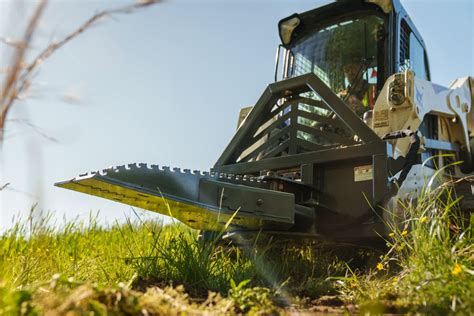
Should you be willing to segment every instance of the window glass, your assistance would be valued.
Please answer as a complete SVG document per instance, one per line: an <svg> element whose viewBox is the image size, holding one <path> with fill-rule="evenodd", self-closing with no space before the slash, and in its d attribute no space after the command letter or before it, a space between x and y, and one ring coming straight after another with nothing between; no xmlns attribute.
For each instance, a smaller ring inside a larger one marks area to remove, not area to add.
<svg viewBox="0 0 474 316"><path fill-rule="evenodd" d="M413 32L410 35L410 58L411 68L414 72L416 76L427 81L428 77L426 71L425 60L425 56L423 47L415 36Z"/></svg>
<svg viewBox="0 0 474 316"><path fill-rule="evenodd" d="M428 80L427 65L425 58L425 53L423 47L410 28L407 22L403 19L401 22L400 35L400 57L399 67L398 71L402 72L408 69L412 70L418 78Z"/></svg>
<svg viewBox="0 0 474 316"><path fill-rule="evenodd" d="M374 105L376 97L377 75L378 63L384 61L378 61L378 51L380 46L378 42L378 34L384 27L384 19L374 15L368 15L351 18L347 20L329 25L313 32L300 40L291 47L291 53L293 57L293 61L289 76L297 76L313 72L340 97L360 116Z"/></svg>
<svg viewBox="0 0 474 316"><path fill-rule="evenodd" d="M409 69L411 69L410 54L410 38L411 30L404 18L401 22L400 32L399 55L399 65L398 70L399 72L403 72Z"/></svg>

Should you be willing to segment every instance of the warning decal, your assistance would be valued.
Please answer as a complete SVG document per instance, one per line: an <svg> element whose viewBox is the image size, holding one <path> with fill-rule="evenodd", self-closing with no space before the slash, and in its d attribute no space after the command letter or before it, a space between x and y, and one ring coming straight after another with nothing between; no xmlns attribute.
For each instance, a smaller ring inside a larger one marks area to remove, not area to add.
<svg viewBox="0 0 474 316"><path fill-rule="evenodd" d="M389 125L389 111L385 109L386 110L376 111L374 113L374 128L388 127Z"/></svg>
<svg viewBox="0 0 474 316"><path fill-rule="evenodd" d="M365 166L360 166L354 167L354 181L357 182L372 180L373 178L372 165L363 165Z"/></svg>

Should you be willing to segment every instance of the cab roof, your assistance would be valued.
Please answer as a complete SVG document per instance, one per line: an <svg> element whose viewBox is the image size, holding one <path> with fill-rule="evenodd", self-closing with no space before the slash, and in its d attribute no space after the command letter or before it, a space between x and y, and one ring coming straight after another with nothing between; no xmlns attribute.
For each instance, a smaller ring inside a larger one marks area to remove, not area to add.
<svg viewBox="0 0 474 316"><path fill-rule="evenodd" d="M400 17L405 19L416 36L422 43L423 46L425 46L422 38L411 19L399 0L335 0L323 6L301 13L295 13L279 21L278 25L279 29L280 38L284 47L288 47L296 40L316 28L320 25L334 18L350 14L356 11L361 11L368 10L376 11L387 16L391 14L398 19ZM299 24L295 29L288 44L284 42L280 30L282 23L293 18L299 18Z"/></svg>

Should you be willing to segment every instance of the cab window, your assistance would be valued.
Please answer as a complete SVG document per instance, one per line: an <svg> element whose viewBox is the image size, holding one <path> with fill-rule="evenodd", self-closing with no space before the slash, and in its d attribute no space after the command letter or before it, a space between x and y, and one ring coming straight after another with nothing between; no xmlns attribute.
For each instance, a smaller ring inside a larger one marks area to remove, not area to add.
<svg viewBox="0 0 474 316"><path fill-rule="evenodd" d="M400 44L399 67L398 71L404 71L408 69L412 70L417 77L425 80L429 80L428 68L424 49L422 45L411 29L406 21L402 20L401 24L400 33Z"/></svg>

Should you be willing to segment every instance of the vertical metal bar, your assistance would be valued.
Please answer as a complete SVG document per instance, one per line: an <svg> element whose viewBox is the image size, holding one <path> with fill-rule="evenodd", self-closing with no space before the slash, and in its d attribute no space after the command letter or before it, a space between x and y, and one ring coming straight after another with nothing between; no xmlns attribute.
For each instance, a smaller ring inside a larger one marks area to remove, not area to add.
<svg viewBox="0 0 474 316"><path fill-rule="evenodd" d="M278 71L280 56L280 51L282 46L281 44L279 45L278 46L276 51L275 64L274 81L277 82L278 80L277 75L278 77Z"/></svg>
<svg viewBox="0 0 474 316"><path fill-rule="evenodd" d="M372 202L374 207L383 199L387 191L388 178L387 163L387 154L377 154L372 156L373 178L373 200Z"/></svg>
<svg viewBox="0 0 474 316"><path fill-rule="evenodd" d="M291 74L288 70L287 75L290 76L294 73L294 56L291 52L290 50L289 52L289 58L288 69L291 69L292 70Z"/></svg>
<svg viewBox="0 0 474 316"><path fill-rule="evenodd" d="M290 51L289 50L285 48L284 53L284 62L283 75L283 79L287 79L288 77L288 72L289 58L290 54L289 56Z"/></svg>
<svg viewBox="0 0 474 316"><path fill-rule="evenodd" d="M298 119L297 115L298 103L294 101L291 105L290 114L290 120L291 130L289 134L290 139L289 150L289 155L293 155L297 153L297 144L296 140L297 136L297 129Z"/></svg>
<svg viewBox="0 0 474 316"><path fill-rule="evenodd" d="M314 185L314 164L302 164L301 167L301 179L302 183L310 185Z"/></svg>

